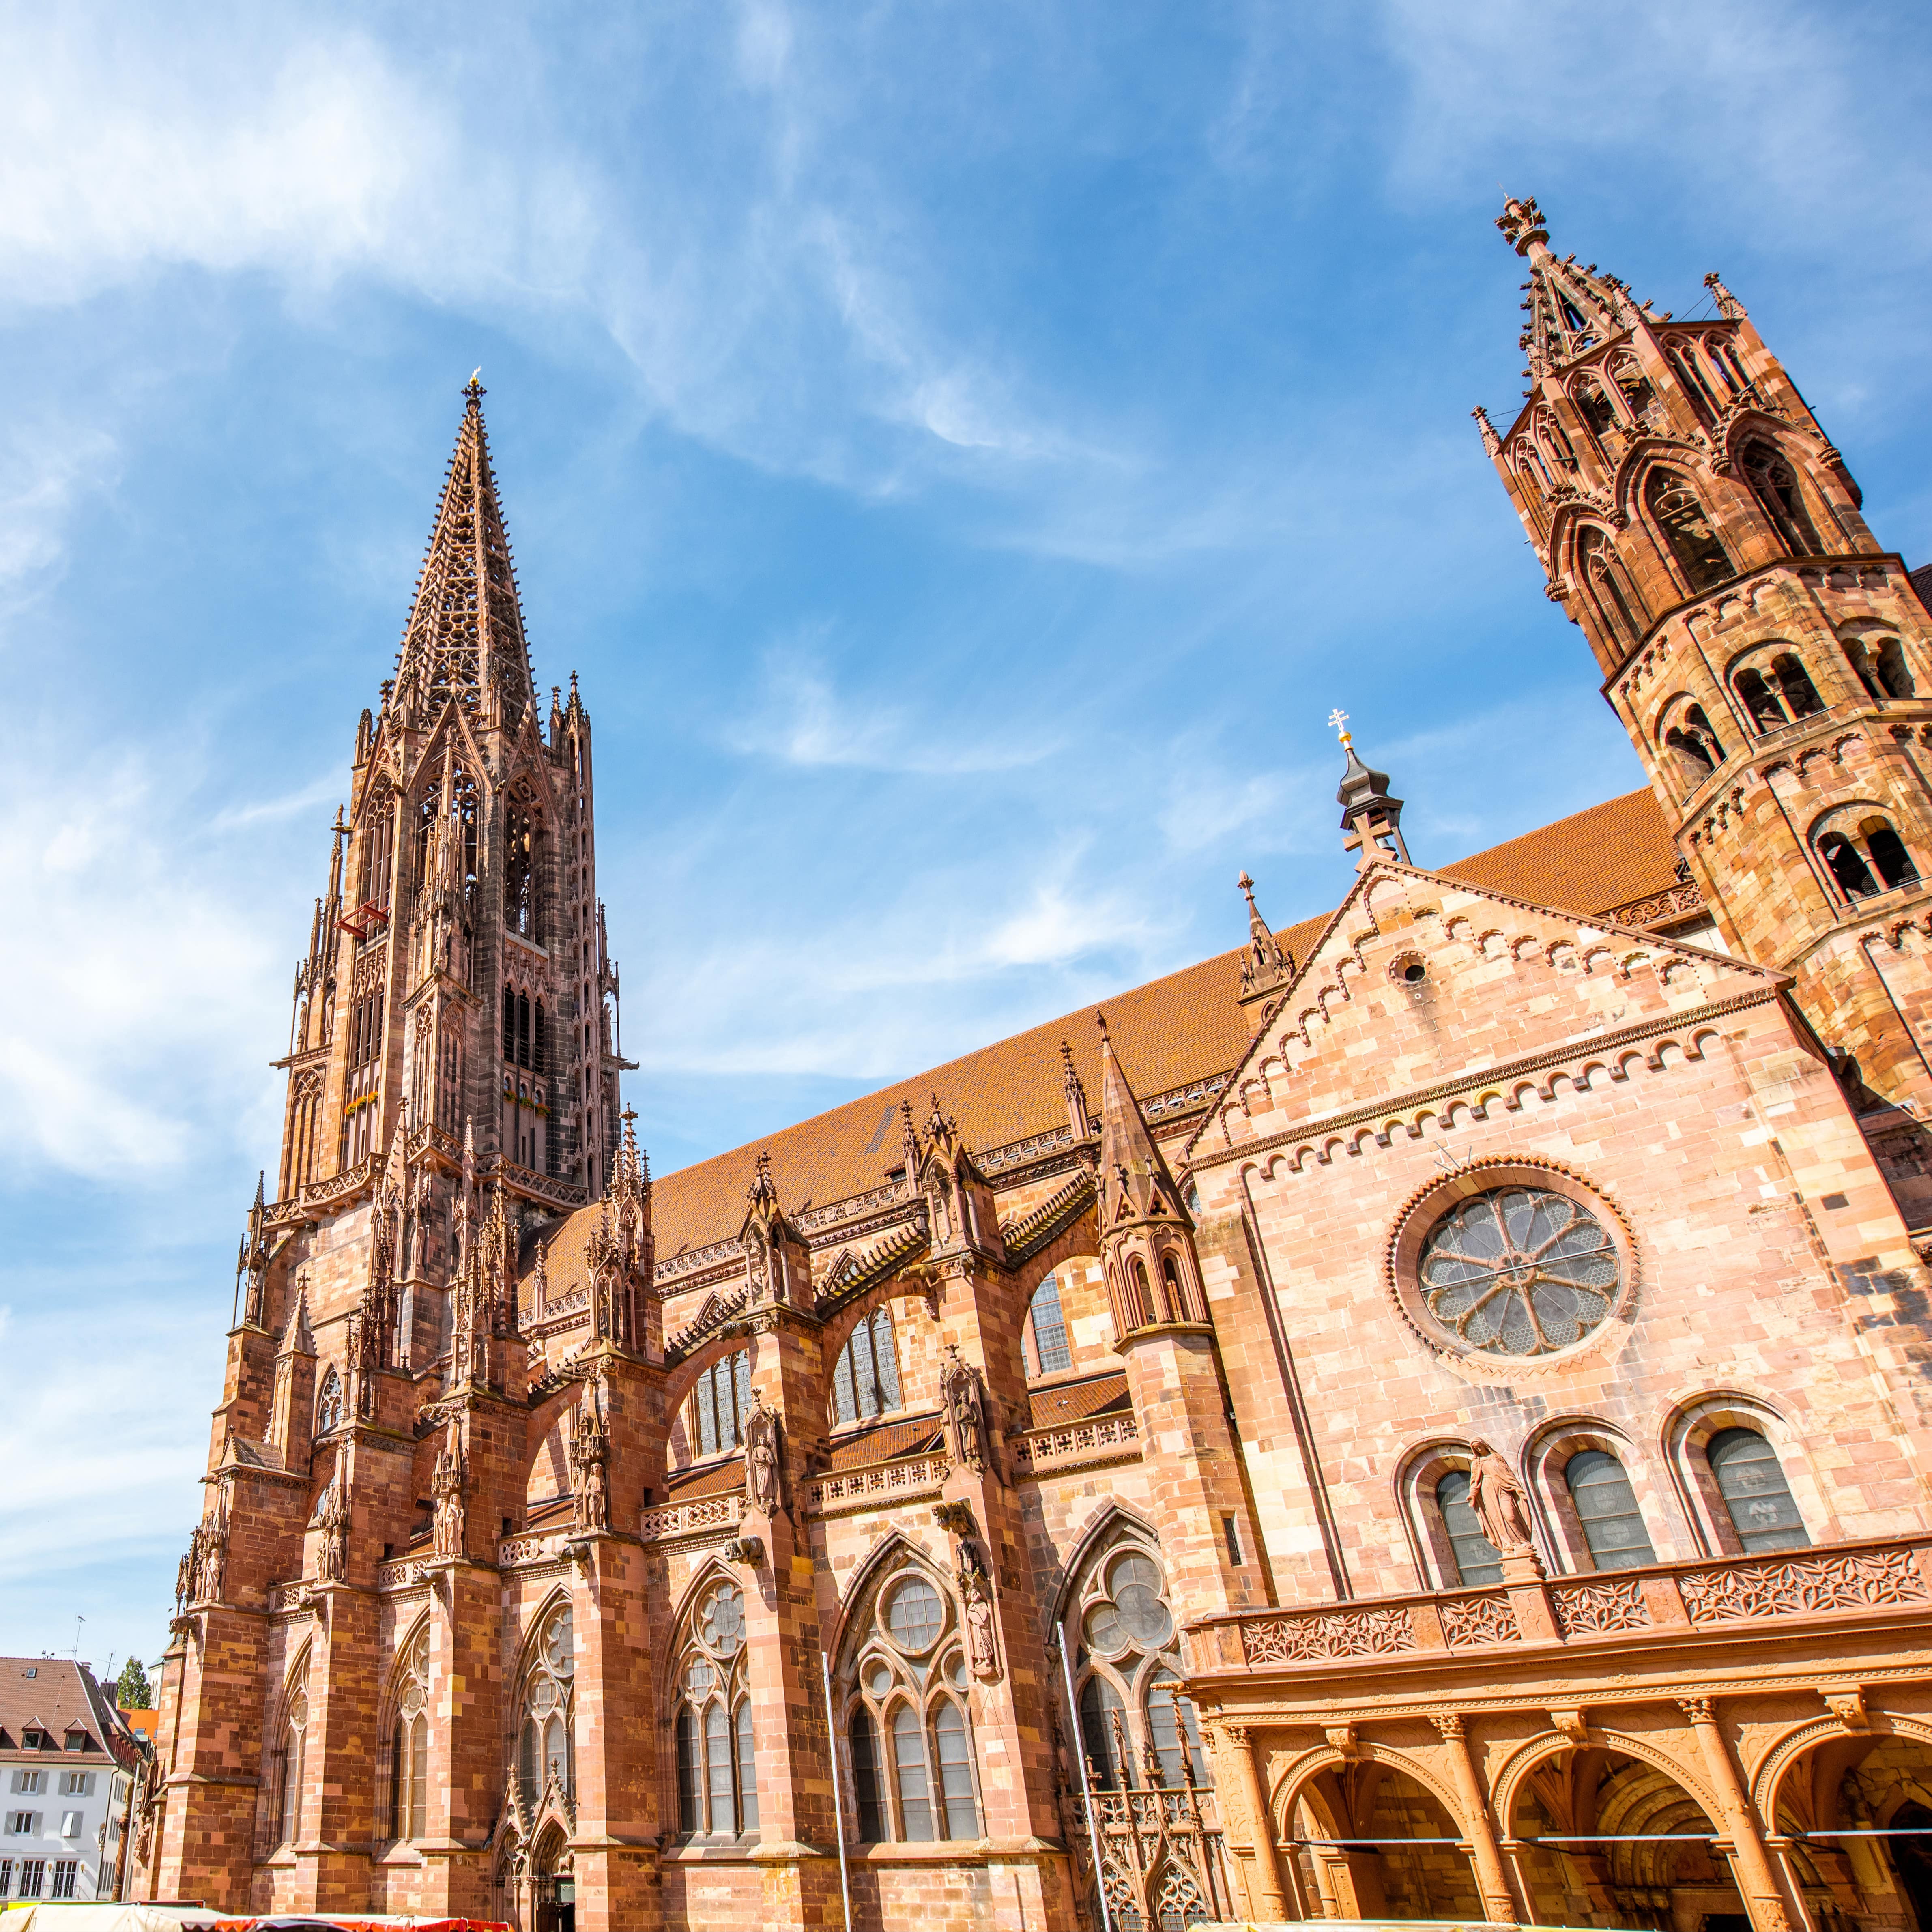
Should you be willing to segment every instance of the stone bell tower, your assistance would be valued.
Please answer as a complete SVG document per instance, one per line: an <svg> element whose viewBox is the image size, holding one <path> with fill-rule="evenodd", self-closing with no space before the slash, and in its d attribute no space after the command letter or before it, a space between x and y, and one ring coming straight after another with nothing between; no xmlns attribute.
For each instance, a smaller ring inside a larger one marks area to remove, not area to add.
<svg viewBox="0 0 1932 1932"><path fill-rule="evenodd" d="M1886 1101L1932 1119L1931 890L1932 624L1898 555L1882 550L1862 518L1858 488L1801 393L1716 274L1706 277L1715 314L1682 322L1636 298L1618 278L1554 254L1535 201L1510 199L1497 226L1526 263L1524 405L1501 435L1478 409L1478 428L1546 574L1548 593L1585 632L1603 674L1604 694L1626 726L1726 947L1756 963L1791 974L1796 1000L1864 1108Z"/></svg>

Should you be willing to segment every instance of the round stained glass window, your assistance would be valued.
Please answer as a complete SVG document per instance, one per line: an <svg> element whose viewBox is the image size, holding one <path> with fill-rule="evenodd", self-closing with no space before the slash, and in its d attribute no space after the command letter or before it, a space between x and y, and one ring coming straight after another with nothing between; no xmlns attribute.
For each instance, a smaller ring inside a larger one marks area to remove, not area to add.
<svg viewBox="0 0 1932 1932"><path fill-rule="evenodd" d="M1616 1306L1620 1282L1618 1255L1606 1229L1588 1210L1566 1196L1534 1186L1510 1186L1463 1201L1437 1222L1423 1245L1418 1265L1424 1306L1434 1318L1457 1339L1479 1350L1516 1357L1531 1357L1568 1347L1602 1323Z"/></svg>
<svg viewBox="0 0 1932 1932"><path fill-rule="evenodd" d="M698 1630L701 1640L715 1654L727 1658L734 1655L743 1641L744 1611L742 1592L734 1585L726 1583L718 1586L705 1600L698 1616Z"/></svg>
<svg viewBox="0 0 1932 1932"><path fill-rule="evenodd" d="M900 1583L891 1597L887 1611L886 1625L893 1638L904 1648L916 1652L928 1649L938 1636L944 1622L941 1603L937 1592L922 1578L913 1576Z"/></svg>

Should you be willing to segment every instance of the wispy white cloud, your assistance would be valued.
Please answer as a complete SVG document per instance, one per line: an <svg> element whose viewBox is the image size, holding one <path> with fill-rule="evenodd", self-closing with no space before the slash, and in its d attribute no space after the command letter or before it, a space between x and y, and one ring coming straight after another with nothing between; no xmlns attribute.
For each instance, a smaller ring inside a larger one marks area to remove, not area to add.
<svg viewBox="0 0 1932 1932"><path fill-rule="evenodd" d="M976 737L961 731L956 719L935 715L922 716L910 705L842 695L812 653L809 629L795 643L775 647L765 655L756 703L744 718L733 722L720 734L727 746L740 753L803 768L845 767L873 772L937 776L1006 772L1038 764L1052 753L1057 741L1022 733Z"/></svg>

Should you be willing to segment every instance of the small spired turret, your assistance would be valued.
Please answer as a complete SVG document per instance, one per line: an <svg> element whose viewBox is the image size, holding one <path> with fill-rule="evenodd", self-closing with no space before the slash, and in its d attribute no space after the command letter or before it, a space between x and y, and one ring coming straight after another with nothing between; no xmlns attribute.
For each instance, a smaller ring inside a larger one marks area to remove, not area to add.
<svg viewBox="0 0 1932 1932"><path fill-rule="evenodd" d="M1329 719L1346 754L1346 765L1335 796L1341 808L1345 848L1356 854L1358 871L1379 857L1390 858L1406 866L1411 862L1400 825L1403 801L1389 794L1389 775L1364 765L1354 750L1345 712L1336 710Z"/></svg>
<svg viewBox="0 0 1932 1932"><path fill-rule="evenodd" d="M1281 946L1256 904L1253 880L1244 869L1236 884L1246 900L1250 939L1243 951L1240 1005L1249 1012L1250 1028L1258 1030L1271 1016L1294 973L1293 956Z"/></svg>

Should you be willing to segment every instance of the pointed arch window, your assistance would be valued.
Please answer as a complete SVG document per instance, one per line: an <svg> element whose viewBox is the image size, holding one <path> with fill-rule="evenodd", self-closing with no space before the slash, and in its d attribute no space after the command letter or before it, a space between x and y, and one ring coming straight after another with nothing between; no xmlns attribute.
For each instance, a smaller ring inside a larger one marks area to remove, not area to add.
<svg viewBox="0 0 1932 1932"><path fill-rule="evenodd" d="M511 930L532 940L537 939L536 879L538 840L536 819L528 810L513 806L508 813L505 867L504 920Z"/></svg>
<svg viewBox="0 0 1932 1932"><path fill-rule="evenodd" d="M1612 378L1629 410L1640 425L1654 426L1657 394L1649 379L1635 357L1627 352L1617 356L1612 367Z"/></svg>
<svg viewBox="0 0 1932 1932"><path fill-rule="evenodd" d="M1796 555L1818 555L1822 549L1795 469L1774 445L1762 439L1754 439L1745 444L1742 453L1743 467L1748 482L1786 548Z"/></svg>
<svg viewBox="0 0 1932 1932"><path fill-rule="evenodd" d="M332 1364L326 1370L317 1399L315 1433L319 1438L341 1427L344 1418L344 1400L340 1379L336 1368Z"/></svg>
<svg viewBox="0 0 1932 1932"><path fill-rule="evenodd" d="M1732 562L1718 538L1702 502L1685 479L1672 472L1660 468L1652 471L1646 484L1646 502L1690 591L1695 594L1730 579L1736 574Z"/></svg>
<svg viewBox="0 0 1932 1932"><path fill-rule="evenodd" d="M292 1844L300 1834L305 1757L305 1734L309 1712L306 1689L299 1682L286 1699L281 1738L276 1756L276 1816L278 1844ZM297 1676L306 1678L308 1660L304 1655Z"/></svg>
<svg viewBox="0 0 1932 1932"><path fill-rule="evenodd" d="M1640 640L1642 629L1623 584L1609 536L1601 527L1592 526L1583 530L1578 540L1579 571L1606 626L1626 648Z"/></svg>
<svg viewBox="0 0 1932 1932"><path fill-rule="evenodd" d="M1573 392L1580 413L1593 434L1600 442L1612 431L1622 429L1621 420L1606 391L1594 376L1585 375L1577 380Z"/></svg>
<svg viewBox="0 0 1932 1932"><path fill-rule="evenodd" d="M1057 1276L1050 1274L1038 1286L1030 1300L1028 1316L1027 1338L1032 1374L1042 1376L1065 1371L1072 1366L1070 1342L1064 1314Z"/></svg>
<svg viewBox="0 0 1932 1932"><path fill-rule="evenodd" d="M390 1836L395 1840L418 1840L427 1836L429 1759L428 1630L424 1627L412 1640L398 1665L393 1723L392 1729L389 1804Z"/></svg>
<svg viewBox="0 0 1932 1932"><path fill-rule="evenodd" d="M1701 401L1706 412L1714 416L1722 414L1724 409L1702 370L1694 344L1686 340L1678 338L1668 344L1669 352L1680 376L1695 398Z"/></svg>
<svg viewBox="0 0 1932 1932"><path fill-rule="evenodd" d="M1707 1461L1745 1553L1750 1554L1810 1546L1810 1540L1774 1449L1762 1434L1752 1429L1732 1426L1712 1437L1706 1450Z"/></svg>
<svg viewBox="0 0 1932 1932"><path fill-rule="evenodd" d="M394 800L386 795L372 805L367 816L362 835L359 901L362 905L372 905L386 912L392 904L396 807ZM383 929L380 923L371 929L371 938Z"/></svg>
<svg viewBox="0 0 1932 1932"><path fill-rule="evenodd" d="M744 1421L752 1405L748 1348L720 1358L700 1373L687 1405L686 1436L700 1458L735 1449L742 1444Z"/></svg>
<svg viewBox="0 0 1932 1932"><path fill-rule="evenodd" d="M722 1578L706 1588L686 1626L676 1678L677 1704L674 1719L680 1832L687 1836L740 1837L758 1829L758 1811L754 1742L746 1675L745 1598L737 1583Z"/></svg>
<svg viewBox="0 0 1932 1932"><path fill-rule="evenodd" d="M1096 1788L1120 1790L1156 1783L1167 1787L1212 1783L1194 1709L1183 1690L1175 1618L1166 1590L1163 1566L1153 1547L1132 1534L1111 1540L1088 1564L1075 1592L1078 1734Z"/></svg>
<svg viewBox="0 0 1932 1932"><path fill-rule="evenodd" d="M833 1378L833 1404L835 1426L874 1418L901 1406L902 1397L895 1336L890 1310L882 1306L855 1327L838 1358Z"/></svg>
<svg viewBox="0 0 1932 1932"><path fill-rule="evenodd" d="M475 778L466 767L457 766L452 784L452 832L460 848L461 884L466 889L475 886L478 876L478 791Z"/></svg>
<svg viewBox="0 0 1932 1932"><path fill-rule="evenodd" d="M839 1680L858 1832L861 1842L974 1840L981 1832L976 1755L968 1697L970 1681L958 1604L922 1568L909 1562L891 1572L873 1597L871 1616L860 1622L854 1661L841 1670Z"/></svg>
<svg viewBox="0 0 1932 1932"><path fill-rule="evenodd" d="M517 1771L525 1805L533 1810L547 1789L554 1785L567 1800L574 1798L574 1654L572 1611L568 1603L551 1610L543 1622L520 1693Z"/></svg>

